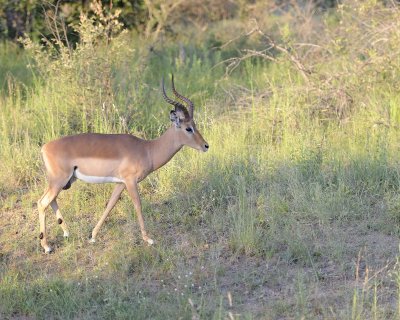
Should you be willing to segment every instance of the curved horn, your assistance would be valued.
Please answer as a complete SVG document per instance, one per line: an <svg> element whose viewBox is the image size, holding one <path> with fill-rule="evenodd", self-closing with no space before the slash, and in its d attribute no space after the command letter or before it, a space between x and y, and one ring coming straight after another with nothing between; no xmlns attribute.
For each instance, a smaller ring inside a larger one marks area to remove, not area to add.
<svg viewBox="0 0 400 320"><path fill-rule="evenodd" d="M189 107L189 114L190 118L193 118L194 105L192 101L189 99L178 93L175 88L174 83L174 77L172 73L172 80L171 78L172 84L172 91L176 97L187 103Z"/></svg>
<svg viewBox="0 0 400 320"><path fill-rule="evenodd" d="M171 99L166 95L164 83L164 78L162 77L161 83L162 95L165 101L170 104L174 106L176 111L177 110L181 111L184 113L185 117L189 117L188 111L187 111L186 107L179 102L175 101Z"/></svg>

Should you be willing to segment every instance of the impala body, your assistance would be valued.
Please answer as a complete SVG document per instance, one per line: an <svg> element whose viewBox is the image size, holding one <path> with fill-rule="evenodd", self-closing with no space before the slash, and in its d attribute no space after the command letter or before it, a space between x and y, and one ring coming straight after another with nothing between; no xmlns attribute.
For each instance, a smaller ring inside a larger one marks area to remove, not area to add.
<svg viewBox="0 0 400 320"><path fill-rule="evenodd" d="M126 188L134 204L143 240L151 245L155 242L148 236L145 230L137 184L149 174L165 164L185 145L203 151L207 151L209 146L197 130L193 117L193 102L181 95L175 89L172 77L172 90L176 97L188 105L189 110L181 103L171 99L166 95L163 81L162 89L163 98L176 108L170 112L171 127L162 135L158 138L153 140L144 140L129 134L104 134L88 133L64 137L45 144L42 148L42 154L48 177L49 187L38 202L41 245L47 254L53 251L47 242L45 209L50 205L56 214L57 220L64 232L65 237L69 236L68 228L62 216L57 203L56 198L61 191L70 188L73 182L77 179L90 183L113 183L117 184L102 216L92 232L91 243L95 241L98 232L108 215L118 200L122 191Z"/></svg>

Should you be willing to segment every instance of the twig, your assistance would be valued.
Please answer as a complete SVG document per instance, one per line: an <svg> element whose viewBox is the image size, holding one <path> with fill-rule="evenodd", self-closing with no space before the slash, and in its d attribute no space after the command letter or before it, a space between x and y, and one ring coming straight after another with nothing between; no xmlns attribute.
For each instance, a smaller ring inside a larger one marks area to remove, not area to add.
<svg viewBox="0 0 400 320"><path fill-rule="evenodd" d="M295 53L291 53L291 51L282 45L278 44L269 36L262 31L261 30L256 20L252 20L256 25L251 30L236 37L230 40L224 44L219 47L221 49L229 45L233 42L243 37L248 37L254 34L254 33L258 33L267 42L268 46L266 49L260 51L256 50L248 49L244 49L240 51L246 54L240 57L235 57L227 59L213 66L214 68L222 64L227 64L225 74L228 75L232 73L241 63L243 61L249 58L254 57L260 57L270 61L277 62L278 60L270 54L266 54L272 49L275 49L280 52L287 56L292 63L297 69L307 84L310 82L308 77L311 73L311 70L307 69L301 62ZM322 48L320 46L312 44L300 43L299 46L313 46L318 48Z"/></svg>

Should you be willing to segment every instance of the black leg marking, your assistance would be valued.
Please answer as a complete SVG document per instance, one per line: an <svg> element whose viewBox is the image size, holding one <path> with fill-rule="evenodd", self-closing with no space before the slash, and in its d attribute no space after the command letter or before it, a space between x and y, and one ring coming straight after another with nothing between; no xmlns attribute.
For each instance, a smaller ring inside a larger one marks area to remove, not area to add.
<svg viewBox="0 0 400 320"><path fill-rule="evenodd" d="M68 190L71 186L71 180L69 180L66 185L61 189L65 190Z"/></svg>
<svg viewBox="0 0 400 320"><path fill-rule="evenodd" d="M43 239L44 236L42 232L41 232L39 236L39 239Z"/></svg>
<svg viewBox="0 0 400 320"><path fill-rule="evenodd" d="M67 183L62 189L64 190L68 190L71 186L73 181L74 183L75 179L74 172L70 179ZM74 166L74 171L75 173L75 170L79 167L75 166Z"/></svg>
<svg viewBox="0 0 400 320"><path fill-rule="evenodd" d="M60 218L58 218L57 222L59 223L57 224L62 224L63 222L64 221Z"/></svg>

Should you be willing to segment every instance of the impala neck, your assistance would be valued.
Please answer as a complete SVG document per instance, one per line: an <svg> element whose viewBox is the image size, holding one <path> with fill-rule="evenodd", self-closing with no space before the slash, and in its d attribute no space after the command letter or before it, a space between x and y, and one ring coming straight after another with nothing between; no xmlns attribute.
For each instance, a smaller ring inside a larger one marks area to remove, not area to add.
<svg viewBox="0 0 400 320"><path fill-rule="evenodd" d="M149 140L149 146L150 154L152 162L152 171L154 171L161 167L165 164L181 149L183 145L176 139L175 127L171 126L167 131L158 138L154 140Z"/></svg>

